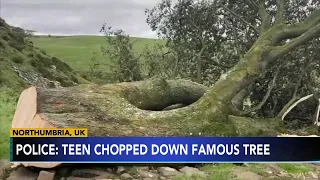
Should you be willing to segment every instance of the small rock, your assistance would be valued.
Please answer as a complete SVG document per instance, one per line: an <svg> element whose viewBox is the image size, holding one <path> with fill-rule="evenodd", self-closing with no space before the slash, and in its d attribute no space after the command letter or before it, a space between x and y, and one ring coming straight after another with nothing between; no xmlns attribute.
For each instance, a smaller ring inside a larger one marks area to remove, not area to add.
<svg viewBox="0 0 320 180"><path fill-rule="evenodd" d="M106 172L111 173L113 173L113 170L110 168L106 168Z"/></svg>
<svg viewBox="0 0 320 180"><path fill-rule="evenodd" d="M72 176L76 177L89 178L93 178L99 176L99 173L96 172L96 170L88 169L77 169L72 171Z"/></svg>
<svg viewBox="0 0 320 180"><path fill-rule="evenodd" d="M269 174L273 174L274 173L270 170L266 170L265 172Z"/></svg>
<svg viewBox="0 0 320 180"><path fill-rule="evenodd" d="M142 166L137 168L140 170L147 171L149 170L149 167L147 166Z"/></svg>
<svg viewBox="0 0 320 180"><path fill-rule="evenodd" d="M168 178L161 176L158 178L161 180L166 180Z"/></svg>
<svg viewBox="0 0 320 180"><path fill-rule="evenodd" d="M38 180L54 180L55 174L55 172L53 171L50 172L46 171L40 171L39 175L37 179Z"/></svg>
<svg viewBox="0 0 320 180"><path fill-rule="evenodd" d="M20 163L11 163L11 168L16 168L22 164Z"/></svg>
<svg viewBox="0 0 320 180"><path fill-rule="evenodd" d="M318 179L318 175L311 171L309 172L308 173L308 174L311 178L316 179Z"/></svg>
<svg viewBox="0 0 320 180"><path fill-rule="evenodd" d="M120 174L126 171L126 169L122 166L118 166L117 169L116 173L119 174Z"/></svg>
<svg viewBox="0 0 320 180"><path fill-rule="evenodd" d="M261 176L257 174L250 171L247 171L239 169L235 169L234 171L233 169L233 173L237 179L242 180L261 180L262 178Z"/></svg>
<svg viewBox="0 0 320 180"><path fill-rule="evenodd" d="M24 167L19 167L19 168L11 173L7 179L8 180L36 180L38 176L38 173L36 173Z"/></svg>
<svg viewBox="0 0 320 180"><path fill-rule="evenodd" d="M124 174L121 174L120 178L124 180L130 180L134 178L129 174L127 173L122 173Z"/></svg>
<svg viewBox="0 0 320 180"><path fill-rule="evenodd" d="M54 65L50 65L50 68L54 70L56 70L56 66Z"/></svg>
<svg viewBox="0 0 320 180"><path fill-rule="evenodd" d="M287 177L289 175L285 172L279 172L281 173L277 174L277 176L282 177Z"/></svg>
<svg viewBox="0 0 320 180"><path fill-rule="evenodd" d="M180 172L173 168L167 167L160 167L159 166L158 171L162 176L169 177L178 175L182 174Z"/></svg>
<svg viewBox="0 0 320 180"><path fill-rule="evenodd" d="M57 171L57 173L59 176L66 177L70 175L72 171L73 170L69 167L60 167Z"/></svg>
<svg viewBox="0 0 320 180"><path fill-rule="evenodd" d="M157 174L158 174L158 170L150 170L150 172Z"/></svg>
<svg viewBox="0 0 320 180"><path fill-rule="evenodd" d="M143 178L157 178L158 176L158 174L152 173L147 171L139 170L138 169L138 174Z"/></svg>
<svg viewBox="0 0 320 180"><path fill-rule="evenodd" d="M143 178L143 180L155 180L152 178Z"/></svg>
<svg viewBox="0 0 320 180"><path fill-rule="evenodd" d="M269 170L270 170L275 174L279 174L284 173L284 170L275 164L270 164L269 166Z"/></svg>
<svg viewBox="0 0 320 180"><path fill-rule="evenodd" d="M291 179L305 179L307 178L303 175L305 174L291 174L289 175ZM288 176L283 176L285 177L280 177L283 179ZM308 178L308 180L309 180L309 179Z"/></svg>
<svg viewBox="0 0 320 180"><path fill-rule="evenodd" d="M72 171L72 175L75 177L90 178L95 178L97 177L102 178L106 178L111 177L113 176L109 173L104 171L92 169L77 169Z"/></svg>
<svg viewBox="0 0 320 180"><path fill-rule="evenodd" d="M186 167L181 168L179 171L189 176L196 175L204 177L206 177L206 173L202 171L199 170L199 169L192 167L184 166Z"/></svg>

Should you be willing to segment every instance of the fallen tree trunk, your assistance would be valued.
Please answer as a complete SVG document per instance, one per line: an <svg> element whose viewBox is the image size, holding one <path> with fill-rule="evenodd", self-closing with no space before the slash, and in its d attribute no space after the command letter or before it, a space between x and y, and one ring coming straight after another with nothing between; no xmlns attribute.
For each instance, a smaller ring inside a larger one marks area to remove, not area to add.
<svg viewBox="0 0 320 180"><path fill-rule="evenodd" d="M12 124L12 128L65 128L69 127L88 128L89 136L260 136L269 135L276 136L278 133L277 128L280 127L277 121L273 124L267 121L261 121L240 117L231 116L226 120L214 119L210 116L211 112L199 105L199 100L208 89L204 86L185 80L168 81L161 79L152 79L146 81L127 83L114 84L101 86L92 84L81 85L74 87L51 89L45 89L30 87L22 92L19 100ZM50 163L46 164L38 163L24 163L25 166L33 166L46 168L55 167L61 163ZM165 107L176 103L192 104L188 106L173 110L159 111Z"/></svg>
<svg viewBox="0 0 320 180"><path fill-rule="evenodd" d="M208 119L206 112L207 110L197 105L198 101L206 91L206 87L186 80L168 81L161 79L153 79L146 81L106 85L102 86L89 84L73 87L53 89L44 89L31 87L22 92L18 104L12 124L12 128L33 127L60 128L69 127L85 127L89 129L89 136L155 136L196 135L243 135L248 134L253 135L257 133L248 132L256 130L249 130L245 127L239 131L230 121L234 121L245 122L244 119L232 118L225 122L227 128L214 132L206 131L207 125L214 123L215 120ZM192 104L182 108L166 111L159 111L170 105L179 103L186 104ZM215 121L220 123L220 118ZM242 131L246 128L246 132Z"/></svg>
<svg viewBox="0 0 320 180"><path fill-rule="evenodd" d="M99 86L92 84L68 88L50 89L46 89L31 87L23 91L20 96L15 114L12 123L12 128L47 128L70 127L84 127L90 130L89 136L121 136L148 135L156 127L145 129L137 123L128 121L129 117L135 113L137 117L140 112L144 114L153 111L157 115L156 111L161 110L170 105L179 103L188 105L196 101L205 93L208 88L204 86L186 80L168 81L161 79L151 79L151 80L132 83L123 83L112 85ZM45 168L54 168L62 163L21 163L25 166L31 166Z"/></svg>
<svg viewBox="0 0 320 180"><path fill-rule="evenodd" d="M127 119L135 119L140 121L146 118L155 119L151 117L160 118L165 115L159 111L170 105L180 103L188 105L198 100L206 91L207 87L186 80L168 81L161 79L151 79L151 80L132 83L124 83L102 86L91 84L82 85L74 87L54 89L44 89L31 87L22 92L18 104L12 124L13 128L26 127L87 127L92 130L89 132L94 136L114 136L159 134L156 132L152 132L139 133L140 129L136 129L130 133L130 128L138 127L140 123L133 121L132 123ZM98 130L107 124L109 130L104 131ZM148 116L143 118L146 114Z"/></svg>

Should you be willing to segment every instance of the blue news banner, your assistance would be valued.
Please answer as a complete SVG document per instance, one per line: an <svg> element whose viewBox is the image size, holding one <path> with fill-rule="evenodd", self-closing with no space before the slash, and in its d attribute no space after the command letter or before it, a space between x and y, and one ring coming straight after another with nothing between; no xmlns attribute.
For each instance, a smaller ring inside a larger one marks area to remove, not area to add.
<svg viewBox="0 0 320 180"><path fill-rule="evenodd" d="M249 137L99 137L77 138L42 138L36 137L34 138L16 137L11 139L11 162L73 162L94 162L117 163L199 163L222 162L313 162L320 161L320 138L314 137Z"/></svg>

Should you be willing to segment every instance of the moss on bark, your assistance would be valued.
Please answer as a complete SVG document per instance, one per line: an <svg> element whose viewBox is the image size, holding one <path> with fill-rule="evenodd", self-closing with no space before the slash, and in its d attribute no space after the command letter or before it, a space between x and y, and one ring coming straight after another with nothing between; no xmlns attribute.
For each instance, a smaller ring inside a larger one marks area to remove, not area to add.
<svg viewBox="0 0 320 180"><path fill-rule="evenodd" d="M82 85L73 87L54 89L37 89L37 113L44 119L52 124L56 127L88 127L90 136L253 136L260 135L265 132L273 132L276 126L272 126L265 122L256 121L245 118L228 117L229 110L225 104L220 101L205 107L203 101L197 101L201 96L206 90L206 88L193 82L183 80L173 81L169 81L154 79L148 81L142 82L123 83L103 86L93 85ZM144 110L134 105L134 102L143 102L141 107L150 107L148 102L156 107L168 105L171 103L183 102L186 98L189 102L196 101L187 107L166 111L158 111ZM166 99L159 98L158 95L163 95ZM169 88L163 91L162 88ZM161 86L165 83L165 87Z"/></svg>

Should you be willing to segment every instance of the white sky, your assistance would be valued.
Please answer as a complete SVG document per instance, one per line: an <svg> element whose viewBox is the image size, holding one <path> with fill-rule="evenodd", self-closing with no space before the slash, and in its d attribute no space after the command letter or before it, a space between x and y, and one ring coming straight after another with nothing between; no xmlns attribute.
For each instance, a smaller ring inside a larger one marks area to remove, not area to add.
<svg viewBox="0 0 320 180"><path fill-rule="evenodd" d="M98 35L100 29L104 23L115 28L124 30L132 36L141 37L156 38L156 33L151 31L146 22L146 17L144 13L145 8L152 8L162 0L0 0L1 4L0 15L8 24L26 29L34 30L41 34L62 35Z"/></svg>

